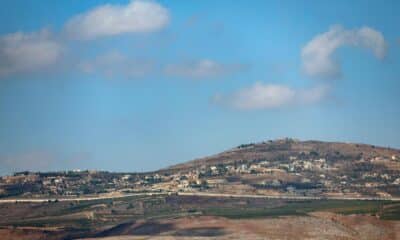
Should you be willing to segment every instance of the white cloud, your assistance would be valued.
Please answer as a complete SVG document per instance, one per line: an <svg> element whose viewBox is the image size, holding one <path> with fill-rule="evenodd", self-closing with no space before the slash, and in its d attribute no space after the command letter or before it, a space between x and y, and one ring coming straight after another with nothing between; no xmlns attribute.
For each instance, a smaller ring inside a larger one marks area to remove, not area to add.
<svg viewBox="0 0 400 240"><path fill-rule="evenodd" d="M183 77L192 78L210 78L222 76L231 74L236 72L241 71L247 67L245 65L237 64L225 64L216 62L212 60L206 59L201 60L177 64L170 64L165 67L165 72L167 75Z"/></svg>
<svg viewBox="0 0 400 240"><path fill-rule="evenodd" d="M168 10L154 1L136 0L126 5L113 5L109 4L100 6L72 18L66 23L64 30L68 36L74 39L93 39L99 37L117 35L127 33L152 32L159 30L166 26L169 22L170 19Z"/></svg>
<svg viewBox="0 0 400 240"><path fill-rule="evenodd" d="M63 49L62 45L54 39L49 31L44 29L40 31L30 33L18 32L1 36L0 39L0 77L2 77L13 74L26 73L30 73L44 68L55 63L60 57L62 55Z"/></svg>
<svg viewBox="0 0 400 240"><path fill-rule="evenodd" d="M265 84L258 82L251 87L242 89L229 95L218 94L213 97L213 102L219 105L226 106L236 109L243 110L272 109L288 106L310 104L315 103L326 97L329 89L325 86L319 86L308 89L294 89L285 85L269 84Z"/></svg>
<svg viewBox="0 0 400 240"><path fill-rule="evenodd" d="M113 77L120 76L129 78L134 77L140 77L152 72L153 68L153 62L141 59L133 59L126 56L117 51L112 51L105 54L97 56L93 59L88 61L84 61L79 64L79 68L84 72L90 74L94 74L99 73L108 77Z"/></svg>
<svg viewBox="0 0 400 240"><path fill-rule="evenodd" d="M383 59L386 53L387 45L383 36L380 32L368 27L363 27L358 29L350 30L345 29L338 25L336 25L331 27L329 31L316 36L304 46L301 53L303 69L306 74L312 77L321 78L335 78L341 75L340 63L334 58L334 54L337 49L344 46L362 47L371 50L374 55L379 59Z"/></svg>

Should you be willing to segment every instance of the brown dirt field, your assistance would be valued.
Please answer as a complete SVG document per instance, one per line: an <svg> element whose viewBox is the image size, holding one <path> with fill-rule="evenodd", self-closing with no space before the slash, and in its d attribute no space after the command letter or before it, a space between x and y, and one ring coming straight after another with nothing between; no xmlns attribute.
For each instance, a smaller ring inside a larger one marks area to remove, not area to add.
<svg viewBox="0 0 400 240"><path fill-rule="evenodd" d="M358 216L346 216L329 213L316 213L308 217L289 217L258 219L246 219L236 220L218 217L205 216L163 220L151 223L136 223L126 227L125 231L126 235L112 236L100 239L107 240L154 239L158 239L162 240L173 239L272 239L300 239L317 240L321 239L344 240L372 239L387 240L400 239L400 222L388 221L383 221L374 217L357 215ZM147 231L137 232L137 229L145 229L139 226L146 226L149 231L156 231L158 234L149 234ZM136 230L136 234L131 235L129 232L134 233ZM155 229L159 225L160 229Z"/></svg>
<svg viewBox="0 0 400 240"><path fill-rule="evenodd" d="M293 239L322 240L356 240L360 239L371 240L393 240L400 239L400 221L384 221L372 216L356 215L346 215L348 216L325 212L316 212L308 216L295 216L274 218L252 219L230 219L221 217L207 216L198 216L153 220L143 220L128 222L113 227L97 234L95 238L85 238L85 240L93 239L110 240L127 240L150 239L166 240L173 239L181 240L190 239L217 239L221 240L230 239L265 239L269 240L285 239L289 240ZM54 232L48 236L49 228L47 231L36 229L8 228L10 229L0 229L0 239L4 240L21 239L37 240L42 239L60 239L58 234Z"/></svg>
<svg viewBox="0 0 400 240"><path fill-rule="evenodd" d="M3 228L5 229L0 229L0 239L3 240L33 240L54 239L60 239L61 235L61 232L59 235L57 231L44 229L26 228ZM50 238L48 232L53 232L52 236Z"/></svg>

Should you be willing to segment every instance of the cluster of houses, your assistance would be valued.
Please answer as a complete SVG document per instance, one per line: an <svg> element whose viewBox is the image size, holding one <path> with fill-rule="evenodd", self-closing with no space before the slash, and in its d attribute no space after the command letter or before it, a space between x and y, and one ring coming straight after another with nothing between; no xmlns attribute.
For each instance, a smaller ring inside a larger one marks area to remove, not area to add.
<svg viewBox="0 0 400 240"><path fill-rule="evenodd" d="M97 194L101 193L124 192L163 191L204 191L230 184L227 179L232 176L258 176L262 179L263 176L272 176L276 174L298 176L299 183L290 185L279 179L267 180L262 180L255 185L263 187L278 188L282 191L289 193L298 193L303 194L303 190L308 193L317 194L321 192L315 188L299 189L299 186L308 186L313 184L319 188L331 189L333 191L351 191L347 189L356 187L361 188L377 188L390 184L400 187L400 176L382 172L365 171L358 180L363 182L357 182L351 176L335 173L338 167L323 158L312 158L306 159L295 156L289 156L285 161L278 161L257 160L249 161L238 161L231 163L206 166L170 173L127 174L76 170L67 172L41 173L24 172L16 173L12 176L5 176L0 178L0 196L16 195L22 192L34 194L65 195ZM399 161L399 157L393 156L389 159L377 157L366 160L360 158L359 162L366 162L375 163L379 161Z"/></svg>

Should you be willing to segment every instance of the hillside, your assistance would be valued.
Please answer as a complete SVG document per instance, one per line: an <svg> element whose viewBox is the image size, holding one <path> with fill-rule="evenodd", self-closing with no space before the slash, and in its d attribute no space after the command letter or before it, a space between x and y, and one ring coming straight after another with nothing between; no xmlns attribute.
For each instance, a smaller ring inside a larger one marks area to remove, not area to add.
<svg viewBox="0 0 400 240"><path fill-rule="evenodd" d="M73 171L40 173L24 172L0 178L0 215L5 216L0 222L0 233L6 239L106 239L137 239L159 237L163 239L181 239L200 238L231 239L241 234L246 234L245 239L263 239L274 235L278 239L335 239L339 238L354 239L397 239L400 215L400 151L371 145L284 139L253 144L245 144L213 156L194 160L155 172L139 173L116 173L92 171Z"/></svg>
<svg viewBox="0 0 400 240"><path fill-rule="evenodd" d="M306 141L302 141L291 139L281 139L276 141L271 140L259 143L243 144L235 148L208 157L196 159L191 161L175 165L168 168L165 170L175 170L199 167L205 165L228 164L236 161L243 162L250 162L254 160L269 160L267 161L282 160L296 156L296 157L307 156L326 158L329 161L347 160L352 161L358 160L362 158L367 159L378 157L391 159L394 155L400 157L400 150L391 148L380 147L372 145L352 143L331 142L313 141L315 140Z"/></svg>
<svg viewBox="0 0 400 240"><path fill-rule="evenodd" d="M153 172L143 173L116 173L93 171L72 171L43 173L27 172L17 173L13 176L8 176L0 178L0 197L13 197L17 196L32 197L52 196L61 197L74 197L86 195L109 195L113 196L129 193L158 192L181 192L213 194L241 194L295 197L319 197L360 198L364 197L383 198L400 198L400 150L363 144L313 141L301 141L290 139L284 139L259 143L244 144L230 150L209 157L198 159Z"/></svg>
<svg viewBox="0 0 400 240"><path fill-rule="evenodd" d="M305 237L312 239L335 239L343 237L347 239L363 239L372 235L371 239L397 239L400 215L400 150L362 144L303 141L284 139L253 144L245 144L219 154L176 165L159 171L143 173L115 173L99 171L22 172L0 178L0 216L0 233L6 239L91 239L95 238L120 239L140 239L154 236L178 239L202 238L231 239L240 234L246 234L246 238L263 239L267 236L274 236L278 239L295 239Z"/></svg>
<svg viewBox="0 0 400 240"><path fill-rule="evenodd" d="M364 196L387 197L400 196L400 151L396 149L373 146L364 144L314 141L302 141L290 139L277 140L258 143L244 144L232 149L209 157L198 159L170 167L159 172L172 174L183 172L191 172L211 181L215 192L242 192L260 194L289 194L311 196L350 196L357 197Z"/></svg>

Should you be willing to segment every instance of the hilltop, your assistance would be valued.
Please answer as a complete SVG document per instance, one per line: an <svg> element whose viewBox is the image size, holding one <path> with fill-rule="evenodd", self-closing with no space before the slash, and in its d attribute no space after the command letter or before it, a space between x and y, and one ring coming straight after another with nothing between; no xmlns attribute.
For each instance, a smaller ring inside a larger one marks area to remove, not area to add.
<svg viewBox="0 0 400 240"><path fill-rule="evenodd" d="M339 160L358 160L362 158L367 159L378 157L390 159L394 156L400 157L400 150L391 148L380 147L372 145L355 143L331 142L316 141L314 140L304 141L288 138L275 140L270 140L258 143L253 143L243 144L229 150L208 157L196 159L191 161L179 164L167 168L164 170L175 170L198 167L204 165L226 164L233 163L236 161L243 162L247 162L255 160L283 160L295 156L301 157L310 156L313 158L318 157L322 157L332 161Z"/></svg>

